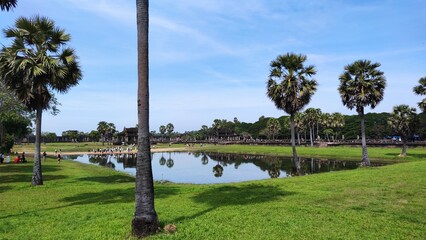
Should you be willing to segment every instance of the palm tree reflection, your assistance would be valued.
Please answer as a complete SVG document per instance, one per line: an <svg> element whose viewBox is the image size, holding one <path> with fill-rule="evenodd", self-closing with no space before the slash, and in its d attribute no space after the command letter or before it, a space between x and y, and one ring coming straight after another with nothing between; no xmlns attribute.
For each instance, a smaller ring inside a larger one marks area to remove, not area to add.
<svg viewBox="0 0 426 240"><path fill-rule="evenodd" d="M213 167L214 176L217 177L221 177L223 174L223 170L224 170L222 166L219 164L217 164L217 165Z"/></svg>

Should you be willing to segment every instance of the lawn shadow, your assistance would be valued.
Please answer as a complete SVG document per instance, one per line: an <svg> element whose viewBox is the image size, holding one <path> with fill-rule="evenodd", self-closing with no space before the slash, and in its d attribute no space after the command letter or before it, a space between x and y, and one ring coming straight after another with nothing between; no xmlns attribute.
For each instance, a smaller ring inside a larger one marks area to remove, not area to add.
<svg viewBox="0 0 426 240"><path fill-rule="evenodd" d="M0 179L0 183L20 183L27 182L30 184L31 184L32 178L32 171L31 173L21 174L14 174L3 176ZM63 179L67 178L67 176L63 175L50 175L42 173L43 179L43 181L47 181Z"/></svg>
<svg viewBox="0 0 426 240"><path fill-rule="evenodd" d="M33 169L33 163L31 162L26 162L28 163L23 163L15 164L11 163L2 165L0 165L2 170L1 169L2 172L15 173L31 173L32 175ZM53 165L42 165L42 172L53 172L58 171L60 170L59 166Z"/></svg>
<svg viewBox="0 0 426 240"><path fill-rule="evenodd" d="M394 157L395 158L400 158L398 159L399 161L408 160L405 158L409 157L421 159L426 159L426 154L410 153L410 151L408 148L407 152L407 156L405 157L400 157L399 154L401 153L385 153L386 156Z"/></svg>
<svg viewBox="0 0 426 240"><path fill-rule="evenodd" d="M12 187L8 186L0 186L0 193L4 192L8 190L12 189Z"/></svg>
<svg viewBox="0 0 426 240"><path fill-rule="evenodd" d="M292 192L284 191L276 186L271 186L253 183L241 186L222 186L211 188L192 197L192 200L196 203L209 205L209 208L198 213L188 216L183 216L176 219L173 221L178 222L187 219L194 219L216 209L216 208L226 206L239 206L248 205L273 201L296 193Z"/></svg>
<svg viewBox="0 0 426 240"><path fill-rule="evenodd" d="M135 202L135 187L128 188L110 189L98 192L91 192L78 194L74 196L62 198L60 202L65 202L69 204L66 206L78 205L95 204L93 203L99 204L103 204L126 203ZM164 198L168 196L174 195L178 193L178 189L174 188L161 188L155 190L155 198Z"/></svg>
<svg viewBox="0 0 426 240"><path fill-rule="evenodd" d="M114 183L128 183L135 182L135 177L131 176L123 175L113 175L109 176L105 176L87 177L77 179L77 181L89 181L93 182L109 184Z"/></svg>
<svg viewBox="0 0 426 240"><path fill-rule="evenodd" d="M19 183L26 182L31 183L32 176L33 172L33 163L21 163L19 164L6 164L1 166L0 171L1 175L0 176L0 183ZM51 165L42 166L42 170L43 180L56 180L66 178L66 176L62 175L50 175L50 173L61 170L59 166Z"/></svg>

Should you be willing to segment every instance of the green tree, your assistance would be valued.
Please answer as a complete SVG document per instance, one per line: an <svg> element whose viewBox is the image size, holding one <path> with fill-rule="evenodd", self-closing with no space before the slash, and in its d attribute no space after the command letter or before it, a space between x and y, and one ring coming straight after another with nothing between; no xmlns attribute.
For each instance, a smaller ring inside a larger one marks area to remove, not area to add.
<svg viewBox="0 0 426 240"><path fill-rule="evenodd" d="M2 81L0 81L0 148L2 152L10 152L10 147L5 146L13 146L15 139L23 137L28 134L28 127L31 126L31 121L33 117L26 107L16 97L13 92L6 88L6 87Z"/></svg>
<svg viewBox="0 0 426 240"><path fill-rule="evenodd" d="M368 60L359 60L344 67L344 72L339 76L340 84L338 88L343 104L350 109L355 108L361 119L362 153L362 164L369 167L371 164L368 156L365 133L365 115L364 108L369 105L374 109L384 97L384 90L386 86L386 80L383 72L378 69L380 67L380 63L372 63Z"/></svg>
<svg viewBox="0 0 426 240"><path fill-rule="evenodd" d="M390 117L389 118L388 123L392 129L396 134L400 135L403 143L402 151L400 156L405 157L407 152L407 143L408 137L413 135L415 130L415 126L417 122L417 116L415 108L411 108L407 105L398 105L394 107Z"/></svg>
<svg viewBox="0 0 426 240"><path fill-rule="evenodd" d="M310 145L313 146L314 144L314 137L315 127L320 120L321 115L321 111L318 109L313 108L309 108L305 110L305 122L309 128L310 138Z"/></svg>
<svg viewBox="0 0 426 240"><path fill-rule="evenodd" d="M0 8L3 12L4 10L8 11L17 6L17 0L0 0Z"/></svg>
<svg viewBox="0 0 426 240"><path fill-rule="evenodd" d="M101 136L103 146L105 141L109 141L112 140L113 134L116 133L116 128L114 123L109 123L105 121L102 121L98 123L97 131Z"/></svg>
<svg viewBox="0 0 426 240"><path fill-rule="evenodd" d="M335 134L335 137L334 137L337 141L338 137L338 133L339 134L341 129L345 124L344 116L340 113L336 112L331 114L331 118L330 127L334 128L333 129L333 133Z"/></svg>
<svg viewBox="0 0 426 240"><path fill-rule="evenodd" d="M298 143L300 146L301 142L300 137L301 133L305 132L306 130L305 118L305 114L301 112L297 112L294 117L295 125L295 130L297 133Z"/></svg>
<svg viewBox="0 0 426 240"><path fill-rule="evenodd" d="M99 141L100 135L100 133L98 131L94 130L92 130L88 135L89 139L92 141L97 141L95 142Z"/></svg>
<svg viewBox="0 0 426 240"><path fill-rule="evenodd" d="M42 112L52 106L54 101L53 90L64 94L73 86L77 85L82 76L79 64L74 50L65 46L71 37L63 29L56 27L54 21L44 17L36 16L31 18L22 17L17 19L14 26L4 30L5 36L12 39L12 44L8 47L3 47L0 57L0 78L4 80L7 87L15 93L18 99L22 101L31 111L35 111L36 115L36 131L34 163L34 167L32 181L32 185L42 185L43 183L40 156L40 147Z"/></svg>
<svg viewBox="0 0 426 240"><path fill-rule="evenodd" d="M166 132L167 131L166 126L162 125L159 127L159 132L161 133L162 139L162 143L163 141L164 135Z"/></svg>
<svg viewBox="0 0 426 240"><path fill-rule="evenodd" d="M274 102L276 107L283 110L290 115L291 137L291 142L294 162L298 162L295 141L295 122L294 118L296 113L298 112L306 105L310 102L312 96L315 92L317 88L317 82L312 78L316 73L315 67L312 65L304 66L304 63L307 59L306 55L301 54L297 55L293 53L288 53L285 55L279 55L270 65L271 68L268 82L267 83L267 96Z"/></svg>
<svg viewBox="0 0 426 240"><path fill-rule="evenodd" d="M279 131L281 130L281 126L279 120L275 118L270 118L267 123L267 131L269 138L275 139L276 135L278 135Z"/></svg>
<svg viewBox="0 0 426 240"><path fill-rule="evenodd" d="M419 79L419 85L418 85L413 88L414 93L418 95L425 96L426 96L426 77L424 77ZM426 112L426 98L425 98L420 102L418 104L419 108L424 112Z"/></svg>
<svg viewBox="0 0 426 240"><path fill-rule="evenodd" d="M137 35L138 57L138 99L137 103L138 109L138 146L136 170L135 208L134 217L132 221L132 235L139 237L146 236L157 232L159 227L157 214L154 205L154 189L151 159L151 155L149 133L149 60L148 48L149 8L149 0L136 0L137 22Z"/></svg>
<svg viewBox="0 0 426 240"><path fill-rule="evenodd" d="M172 133L174 130L174 125L172 123L168 123L166 126L166 130L168 135L169 135L169 139L170 138Z"/></svg>

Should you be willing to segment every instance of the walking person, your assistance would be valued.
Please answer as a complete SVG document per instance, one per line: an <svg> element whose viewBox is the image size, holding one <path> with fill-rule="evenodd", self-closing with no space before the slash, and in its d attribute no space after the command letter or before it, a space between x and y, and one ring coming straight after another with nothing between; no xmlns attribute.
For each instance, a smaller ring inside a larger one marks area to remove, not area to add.
<svg viewBox="0 0 426 240"><path fill-rule="evenodd" d="M61 153L58 153L57 156L57 161L59 164L62 158Z"/></svg>
<svg viewBox="0 0 426 240"><path fill-rule="evenodd" d="M43 161L47 161L46 160L47 155L46 152L43 152L42 157L43 157Z"/></svg>

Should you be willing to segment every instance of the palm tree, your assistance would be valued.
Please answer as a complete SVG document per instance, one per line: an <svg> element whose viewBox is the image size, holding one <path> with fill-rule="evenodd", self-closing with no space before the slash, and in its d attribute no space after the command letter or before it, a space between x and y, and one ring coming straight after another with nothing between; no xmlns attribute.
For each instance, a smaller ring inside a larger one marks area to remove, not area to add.
<svg viewBox="0 0 426 240"><path fill-rule="evenodd" d="M13 8L17 6L17 0L0 0L0 8L3 12L4 10L8 11Z"/></svg>
<svg viewBox="0 0 426 240"><path fill-rule="evenodd" d="M400 156L404 157L406 156L407 144L408 137L414 133L417 118L416 109L403 104L404 105L399 105L394 107L390 117L389 118L388 123L389 125L395 133L400 135L403 143L402 151Z"/></svg>
<svg viewBox="0 0 426 240"><path fill-rule="evenodd" d="M416 95L426 96L426 77L422 77L424 78L420 78L419 83L419 85L415 86L413 89L414 93L418 94ZM425 98L420 102L418 104L419 108L424 112L426 112L426 98Z"/></svg>
<svg viewBox="0 0 426 240"><path fill-rule="evenodd" d="M369 105L370 105L373 110L384 97L384 90L386 86L386 80L383 72L377 68L380 67L380 63L372 63L368 60L358 60L351 64L344 67L344 72L339 76L340 84L338 88L342 101L342 103L350 109L355 108L358 114L361 118L362 151L362 164L369 167L371 164L368 157L365 134L365 123L364 108Z"/></svg>
<svg viewBox="0 0 426 240"><path fill-rule="evenodd" d="M159 127L159 130L161 134L162 137L161 141L163 142L164 135L166 132L167 131L166 126L162 125Z"/></svg>
<svg viewBox="0 0 426 240"><path fill-rule="evenodd" d="M272 140L274 140L276 135L278 134L281 129L281 125L278 119L274 118L270 118L267 123L267 129L268 135L272 137Z"/></svg>
<svg viewBox="0 0 426 240"><path fill-rule="evenodd" d="M149 17L149 0L136 0L137 22L137 35L138 57L138 99L137 103L138 107L138 146L136 170L135 208L135 213L132 222L132 235L140 237L156 233L158 229L158 217L154 205L154 191L149 134L149 76L148 39Z"/></svg>
<svg viewBox="0 0 426 240"><path fill-rule="evenodd" d="M301 112L297 112L295 115L294 119L295 123L295 129L297 132L298 143L299 145L301 144L300 137L301 132L305 131L306 130L305 121L305 114Z"/></svg>
<svg viewBox="0 0 426 240"><path fill-rule="evenodd" d="M169 139L171 139L171 134L174 130L174 125L172 123L168 123L166 126L166 130L168 135L169 135Z"/></svg>
<svg viewBox="0 0 426 240"><path fill-rule="evenodd" d="M30 18L22 17L17 19L14 26L4 30L6 37L12 39L12 44L8 47L3 47L0 57L0 79L3 79L7 87L15 93L18 99L22 101L31 111L35 111L36 115L36 131L34 163L32 182L33 185L43 185L40 156L40 147L42 111L48 109L56 102L52 92L67 93L71 87L77 85L82 75L74 50L65 46L70 39L70 35L66 34L64 30L56 27L54 21L44 17L37 16Z"/></svg>
<svg viewBox="0 0 426 240"><path fill-rule="evenodd" d="M345 124L344 117L341 113L337 112L331 114L331 126L334 130L335 136L336 141L338 137L339 132L340 134L340 130Z"/></svg>
<svg viewBox="0 0 426 240"><path fill-rule="evenodd" d="M320 109L311 108L309 108L305 110L305 121L309 128L310 138L310 145L313 146L314 142L314 138L313 138L315 130L315 125L319 122L320 118L320 111L317 111Z"/></svg>
<svg viewBox="0 0 426 240"><path fill-rule="evenodd" d="M270 64L271 68L269 79L267 83L267 96L274 102L276 107L283 110L290 115L291 141L293 155L293 159L297 162L297 155L295 143L295 114L301 110L306 105L310 102L312 96L315 92L317 88L317 81L311 78L316 74L316 71L314 65L304 66L304 63L307 59L306 55L301 54L297 55L293 53L288 53L285 55L280 55Z"/></svg>

